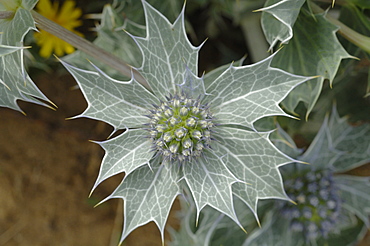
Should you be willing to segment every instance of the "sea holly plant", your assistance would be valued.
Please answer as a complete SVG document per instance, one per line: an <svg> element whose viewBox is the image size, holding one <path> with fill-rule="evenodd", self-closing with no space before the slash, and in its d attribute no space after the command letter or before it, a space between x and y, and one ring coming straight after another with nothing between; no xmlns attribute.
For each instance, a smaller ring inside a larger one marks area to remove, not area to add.
<svg viewBox="0 0 370 246"><path fill-rule="evenodd" d="M120 243L137 227L154 221L160 231L163 243L165 225L174 200L180 195L185 196L194 214L184 216L193 228L180 235L189 235L189 245L194 240L195 245L218 244L223 240L213 236L221 231L228 239L239 240L236 244L259 245L265 243L275 245L277 234L285 237L284 245L295 245L326 241L331 241L335 232L349 232L355 241L368 223L368 197L362 191L367 189L368 179L338 174L368 162L368 127L350 127L335 112L326 121L308 150L303 154L283 131L279 131L285 138L273 146L271 128L265 126L272 121L292 117L279 107L280 102L288 112L294 112L300 101L306 104L309 113L315 105L325 79L332 83L344 58L353 58L344 49L336 36L338 26L345 37L363 50L369 52L369 39L347 28L327 14L311 1L266 1L262 17L262 24L271 52L280 44L286 45L283 49L252 65L243 66L241 61L222 66L199 77L198 58L202 45L195 48L188 39L185 28L185 7L173 23L144 0L142 2L146 25L142 26L129 19L122 19L123 14L110 6L104 7L97 33L96 46L70 32L81 23L78 19L81 12L74 9L72 1L67 1L61 11L54 10L48 0L40 1L39 14L32 9L38 0L0 0L0 105L20 110L15 100L21 99L46 105L49 101L37 88L25 71L23 56L26 47L22 43L26 34L36 26L62 38L80 51L59 60L74 77L88 104L87 109L79 117L86 117L106 122L115 128L110 138L102 142L96 142L106 151L92 192L105 180L119 173L125 173L125 177L115 191L103 201L115 198L124 199L124 226ZM65 20L68 10L73 12L66 31L39 15L49 9L57 20ZM49 56L53 45L47 33L41 48L41 56ZM254 232L245 241L244 229ZM352 1L362 8L369 8L361 1ZM262 229L255 229L260 225L257 208L262 218ZM240 236L233 236L233 228L237 229ZM235 1L234 9L243 1ZM123 74L128 80L119 81ZM281 144L288 142L293 149ZM73 51L69 45L66 51ZM260 200L267 200L260 206ZM67 43L57 41L62 46Z"/></svg>
<svg viewBox="0 0 370 246"><path fill-rule="evenodd" d="M240 219L246 223L245 227L253 229L248 235L241 233L228 218L213 210L205 210L204 219L197 228L191 228L192 223L190 219L194 214L194 210L183 204L181 227L179 231L170 230L173 240L172 245L222 245L228 243L234 245L354 245L361 240L369 227L370 203L370 196L367 191L370 186L370 177L361 177L345 174L345 172L361 166L370 161L370 127L368 123L355 126L349 125L346 117L340 118L334 107L331 115L325 119L321 128L307 150L297 148L289 135L280 128L272 137L274 143L281 151L309 164L296 163L287 165L280 168L283 174L284 186L287 194L295 204L286 201L266 200L260 208L260 213L263 217L260 229L251 218L251 213L246 213L246 206L238 202L236 208ZM188 238L187 244L182 244L180 238Z"/></svg>
<svg viewBox="0 0 370 246"><path fill-rule="evenodd" d="M92 71L83 70L72 66L62 61L67 70L74 76L88 103L88 108L78 117L87 117L107 122L117 129L126 129L123 134L103 142L99 143L106 152L99 175L93 189L106 179L118 173L125 172L125 178L113 193L105 199L116 198L124 198L124 227L121 242L125 239L129 233L139 226L154 220L160 230L163 240L165 224L174 199L187 188L190 192L197 209L196 223L201 210L208 205L228 216L237 224L241 226L234 209L233 197L238 197L256 213L258 199L267 198L289 199L285 193L278 167L294 160L275 148L268 138L270 133L255 132L254 123L263 117L275 115L288 116L278 105L291 90L311 78L293 75L270 66L273 56L253 65L236 67L231 64L217 78L204 84L204 77L198 77L198 55L200 47L194 47L185 36L184 9L173 24L146 2L142 0L146 21L146 38L132 36L143 54L143 62L139 68L135 68L145 79L150 87L143 87L133 75L130 81L125 82L112 79L97 67Z"/></svg>

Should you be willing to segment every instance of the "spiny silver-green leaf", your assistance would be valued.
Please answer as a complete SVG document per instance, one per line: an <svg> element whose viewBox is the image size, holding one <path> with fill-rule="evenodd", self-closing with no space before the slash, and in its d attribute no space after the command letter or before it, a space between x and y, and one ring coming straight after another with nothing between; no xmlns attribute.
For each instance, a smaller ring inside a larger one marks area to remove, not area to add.
<svg viewBox="0 0 370 246"><path fill-rule="evenodd" d="M263 11L261 21L263 30L265 34L266 38L270 45L271 50L279 41L284 44L288 42L293 36L293 32L292 28L297 18L301 8L305 1L306 0L267 0L264 8L260 9L260 11Z"/></svg>
<svg viewBox="0 0 370 246"><path fill-rule="evenodd" d="M357 126L351 126L347 121L346 117L340 118L335 107L333 107L330 117L326 117L322 126L308 149L299 159L312 164L317 168L331 168L336 172L344 172L360 166L370 161L370 124L365 124Z"/></svg>
<svg viewBox="0 0 370 246"><path fill-rule="evenodd" d="M282 179L278 167L295 161L277 150L269 140L269 133L259 133L227 127L219 127L215 136L218 141L212 147L230 171L240 182L233 184L233 193L248 205L256 216L257 205L258 199L274 198L290 200L285 193L282 183Z"/></svg>
<svg viewBox="0 0 370 246"><path fill-rule="evenodd" d="M142 66L138 69L150 86L156 96L162 100L166 100L166 96L170 94L174 94L179 92L178 85L182 84L186 77L187 69L197 76L198 58L199 48L193 46L187 38L184 23L184 8L176 21L172 24L160 13L146 2L142 0L145 13L147 28L147 35L145 38L137 37L133 37L143 53L143 61Z"/></svg>
<svg viewBox="0 0 370 246"><path fill-rule="evenodd" d="M337 161L340 156L339 151L335 151L334 147L330 145L330 143L327 132L327 127L328 117L326 117L319 131L316 135L314 139L311 143L309 147L299 159L308 163L315 168L324 169L331 168L334 162Z"/></svg>
<svg viewBox="0 0 370 246"><path fill-rule="evenodd" d="M23 47L10 46L6 45L0 45L0 57L3 56L10 54L23 48Z"/></svg>
<svg viewBox="0 0 370 246"><path fill-rule="evenodd" d="M358 177L346 175L339 175L334 178L337 186L340 190L340 197L346 203L343 203L343 207L351 212L355 214L366 224L369 229L370 223L369 219L370 213L370 193L368 192L370 188L370 177Z"/></svg>
<svg viewBox="0 0 370 246"><path fill-rule="evenodd" d="M23 47L23 40L25 35L31 30L35 29L34 21L29 10L19 7L11 19L4 19L0 20L0 28L1 32L0 37L0 44L4 49L0 58L0 106L7 107L16 110L21 111L16 101L18 100L22 100L46 106L48 106L37 98L45 101L50 102L37 87L26 72L23 59L23 48L14 51L9 53L10 49L9 47Z"/></svg>
<svg viewBox="0 0 370 246"><path fill-rule="evenodd" d="M118 81L109 77L100 70L96 68L98 72L95 72L79 69L61 61L68 71L73 75L76 80L88 103L87 109L80 115L77 117L86 117L104 121L112 125L116 129L114 130L136 127L140 127L145 123L147 123L148 118L144 116L148 113L148 109L152 107L151 104L157 104L158 100L148 91L133 78L129 82Z"/></svg>
<svg viewBox="0 0 370 246"><path fill-rule="evenodd" d="M344 49L338 40L335 34L338 29L338 27L330 23L326 18L324 14L320 14L313 16L303 10L297 20L293 30L295 35L290 41L274 58L272 65L292 73L307 76L321 76L299 86L292 91L282 103L282 104L289 112L293 112L301 100L307 106L307 115L310 113L320 94L324 79L328 79L332 83L342 59L349 58L353 58Z"/></svg>
<svg viewBox="0 0 370 246"><path fill-rule="evenodd" d="M203 84L204 88L208 88L210 84L211 84L222 74L230 68L230 64L226 64L212 70L212 71L206 73L203 77ZM233 63L234 66L237 67L242 66L245 58L244 56L243 58Z"/></svg>
<svg viewBox="0 0 370 246"><path fill-rule="evenodd" d="M334 164L334 168L336 172L344 172L349 170L363 165L370 162L370 124L367 123L356 126L350 125L347 121L347 117L340 117L335 107L332 111L328 125L328 135L332 146L337 150L341 152L341 156Z"/></svg>
<svg viewBox="0 0 370 246"><path fill-rule="evenodd" d="M194 199L197 210L197 222L198 220L200 211L207 205L211 206L232 218L237 223L239 223L234 210L231 186L234 183L238 181L226 166L226 163L221 158L221 156L217 156L213 151L207 151L204 157L198 159L184 165L183 168L184 177L187 184Z"/></svg>
<svg viewBox="0 0 370 246"><path fill-rule="evenodd" d="M216 210L210 207L206 207L201 211L200 220L198 225L194 224L197 214L197 210L192 200L193 199L186 199L186 204L183 199L180 199L181 209L179 213L180 227L177 231L173 228L169 228L171 239L170 246L198 246L221 245L241 245L249 234L246 234L233 220ZM256 222L255 217L248 207L243 202L238 199L234 199L235 204L234 205L236 213L240 221L247 230L249 232L258 226ZM273 207L264 205L259 207L261 214L264 214ZM270 205L273 203L271 202L265 204Z"/></svg>
<svg viewBox="0 0 370 246"><path fill-rule="evenodd" d="M277 125L277 130L272 133L270 138L274 145L281 151L285 154L292 158L296 158L302 154L303 150L304 149L299 149L296 145L294 141L288 134L288 133L283 130L280 126L281 125Z"/></svg>
<svg viewBox="0 0 370 246"><path fill-rule="evenodd" d="M268 211L262 223L262 227L254 230L247 238L243 245L244 246L267 246L271 245L278 246L287 246L285 245L303 246L305 242L304 238L297 238L289 227L289 220L282 219L278 215L276 210L272 210Z"/></svg>
<svg viewBox="0 0 370 246"><path fill-rule="evenodd" d="M143 165L148 164L153 155L153 152L148 151L152 146L150 142L145 139L147 132L141 129L130 129L122 134L112 139L102 142L98 142L105 151L106 152L102 162L100 170L99 175L94 185L92 190L94 190L102 181L119 173L123 172L127 175L131 173L134 170Z"/></svg>
<svg viewBox="0 0 370 246"><path fill-rule="evenodd" d="M119 198L124 199L124 227L121 242L126 238L129 233L138 227L151 221L155 222L161 233L162 241L164 240L164 228L172 205L177 195L180 194L180 189L178 185L179 173L179 165L174 165L171 163L160 163L156 159L150 167L147 165L140 167L124 178L122 182L112 194L106 199L115 198Z"/></svg>
<svg viewBox="0 0 370 246"><path fill-rule="evenodd" d="M211 71L206 73L203 77L203 81L205 88L208 88L211 83L216 79L223 73L230 68L230 64L226 64L216 68ZM244 60L244 56L243 58L233 63L234 66L237 67L242 66Z"/></svg>
<svg viewBox="0 0 370 246"><path fill-rule="evenodd" d="M22 47L18 47L5 45L0 45L0 57L3 56L10 54L21 49L22 49ZM1 78L0 79L0 84L1 84L6 87L6 88L10 90L10 88L3 82Z"/></svg>
<svg viewBox="0 0 370 246"><path fill-rule="evenodd" d="M343 207L354 213L365 223L367 227L370 227L370 223L369 219L370 213L370 196L369 192L370 186L370 177L358 177L346 175L337 175L335 179L336 184L340 190L340 196L345 202L343 205Z"/></svg>
<svg viewBox="0 0 370 246"><path fill-rule="evenodd" d="M194 228L194 223L198 212L196 208L191 199L189 199L190 204L183 204L186 202L182 202L181 209L182 214L179 218L180 222L180 228L177 232L174 228L168 228L171 236L171 242L168 244L171 246L198 246L209 245L212 235L220 222L224 216L224 214L220 213L214 209L209 207L204 208L201 213L202 218L196 228ZM195 229L197 231L193 232L194 229Z"/></svg>
<svg viewBox="0 0 370 246"><path fill-rule="evenodd" d="M253 123L259 119L269 116L276 115L288 116L278 105L293 88L311 78L291 74L270 66L272 60L274 56L270 56L264 60L255 64L251 65L237 67L231 66L209 85L206 89L208 95L205 101L213 106L213 114L220 124L232 124L244 126L254 129Z"/></svg>
<svg viewBox="0 0 370 246"><path fill-rule="evenodd" d="M235 223L226 216L219 222L215 231L212 236L210 245L242 245L245 240L255 228L261 228L261 224L257 224L255 216L245 204L239 199L235 199L235 208L237 215L241 222L243 226L247 230L247 234L243 231L238 228ZM259 206L259 214L264 215L271 210L271 206L272 202L265 202Z"/></svg>
<svg viewBox="0 0 370 246"><path fill-rule="evenodd" d="M203 78L199 78L188 69L186 67L186 71L183 83L178 85L180 87L182 92L189 97L194 98L203 98L206 94Z"/></svg>

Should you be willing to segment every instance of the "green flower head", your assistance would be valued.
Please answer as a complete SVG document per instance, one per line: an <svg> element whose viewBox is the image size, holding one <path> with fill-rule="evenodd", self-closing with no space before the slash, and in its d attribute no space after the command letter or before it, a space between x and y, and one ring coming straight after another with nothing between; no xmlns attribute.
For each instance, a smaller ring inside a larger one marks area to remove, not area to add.
<svg viewBox="0 0 370 246"><path fill-rule="evenodd" d="M339 222L340 211L342 202L338 193L338 189L335 185L332 172L327 170L323 171L322 170L316 171L310 170L302 176L289 178L284 183L289 197L293 200L297 202L297 204L285 203L278 203L278 208L280 212L286 220L290 220L290 229L294 232L304 232L303 234L307 243L312 240L316 240L321 237L326 239L329 233L338 232L335 227Z"/></svg>
<svg viewBox="0 0 370 246"><path fill-rule="evenodd" d="M233 197L238 197L251 208L256 215L257 199L266 198L288 199L284 191L278 166L294 161L275 148L269 140L269 133L256 132L254 122L266 116L279 115L287 116L278 105L291 90L310 78L290 74L270 66L273 56L253 65L247 66L224 66L202 77L198 77L198 54L200 47L194 47L187 38L184 25L184 9L173 24L146 2L142 1L145 12L147 33L146 38L131 36L141 50L143 59L142 64L137 70L147 82L148 86L142 86L133 75L129 82L118 81L109 77L96 67L96 71L87 71L73 67L63 62L64 65L76 79L88 103L87 109L80 116L101 120L111 124L116 129L127 129L124 133L114 138L99 143L106 152L101 169L93 190L104 180L118 173L125 172L125 177L122 182L108 198L124 198L124 229L121 241L134 229L151 221L155 222L159 228L163 237L164 226L174 199L188 188L197 207L197 216L203 207L208 205L227 215L240 225L234 210Z"/></svg>
<svg viewBox="0 0 370 246"><path fill-rule="evenodd" d="M248 245L252 246L263 245L267 242L279 242L285 245L309 246L314 245L354 245L364 236L370 225L369 215L370 209L370 196L368 191L370 187L370 177L355 176L345 172L361 166L370 161L370 124L363 124L355 127L347 123L347 117L340 118L334 106L330 116L327 115L320 129L308 149L304 153L296 147L293 141L285 131L279 129L284 140L277 138L276 146L300 160L311 164L306 166L298 163L292 165L287 165L279 169L283 172L284 184L288 196L296 203L294 204L284 201L271 201L272 205L264 215L266 223L262 228L256 230L249 235L243 245Z"/></svg>
<svg viewBox="0 0 370 246"><path fill-rule="evenodd" d="M155 105L148 116L150 120L148 124L149 128L147 129L152 142L154 151L165 159L167 158L171 161L175 161L184 162L201 156L204 149L210 147L211 137L211 132L214 125L212 121L212 115L207 106L201 105L200 101L187 96L184 94L172 96L167 98L167 101L161 102L159 106Z"/></svg>

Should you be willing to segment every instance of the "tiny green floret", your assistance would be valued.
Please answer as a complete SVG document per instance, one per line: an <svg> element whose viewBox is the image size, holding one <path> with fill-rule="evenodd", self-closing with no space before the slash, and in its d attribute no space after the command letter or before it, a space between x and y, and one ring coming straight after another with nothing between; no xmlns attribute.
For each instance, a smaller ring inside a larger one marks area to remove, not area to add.
<svg viewBox="0 0 370 246"><path fill-rule="evenodd" d="M208 106L206 105L202 105L199 99L195 99L188 97L184 94L181 94L168 97L166 102L161 102L160 105L153 105L154 107L147 116L150 119L147 125L148 126L149 137L153 144L153 150L155 151L165 159L181 162L202 156L203 150L210 147L212 128L214 127L213 118Z"/></svg>

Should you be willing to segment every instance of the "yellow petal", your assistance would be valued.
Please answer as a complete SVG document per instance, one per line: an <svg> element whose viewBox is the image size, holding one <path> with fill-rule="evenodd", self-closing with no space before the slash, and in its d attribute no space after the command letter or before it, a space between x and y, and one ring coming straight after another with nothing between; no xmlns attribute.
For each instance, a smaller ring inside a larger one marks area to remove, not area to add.
<svg viewBox="0 0 370 246"><path fill-rule="evenodd" d="M48 18L50 18L50 16L55 16L56 11L53 8L51 4L50 0L40 0L37 5L36 7L38 12L42 15L43 15Z"/></svg>
<svg viewBox="0 0 370 246"><path fill-rule="evenodd" d="M53 49L53 44L51 40L47 40L49 41L44 42L42 46L41 47L40 52L40 56L45 58L49 58L51 56Z"/></svg>
<svg viewBox="0 0 370 246"><path fill-rule="evenodd" d="M66 54L70 54L74 52L75 50L75 48L71 45L67 43L66 42L65 51Z"/></svg>
<svg viewBox="0 0 370 246"><path fill-rule="evenodd" d="M47 31L40 30L40 32L36 32L34 35L36 39L36 43L41 46L42 44L43 46L43 43L47 42L49 38L52 35L46 32Z"/></svg>
<svg viewBox="0 0 370 246"><path fill-rule="evenodd" d="M73 29L82 25L82 21L77 19L82 15L82 10L75 7L76 3L72 0L66 0L59 11L58 1L54 1L52 5L51 0L40 0L37 6L39 13L50 19L54 21L60 25L73 32L80 36L84 36ZM40 47L40 56L44 57L48 57L54 52L57 56L61 56L65 54L65 53L69 54L75 51L74 47L66 42L42 30L34 35L36 42Z"/></svg>
<svg viewBox="0 0 370 246"><path fill-rule="evenodd" d="M54 46L55 53L57 56L61 56L64 55L63 42L62 40L58 38L59 39L55 40L55 46L54 44L55 48Z"/></svg>
<svg viewBox="0 0 370 246"><path fill-rule="evenodd" d="M69 30L72 31L73 29L82 25L82 21L78 20L74 21L71 21L67 23L66 23L62 26Z"/></svg>
<svg viewBox="0 0 370 246"><path fill-rule="evenodd" d="M71 0L66 0L68 1L65 1L59 13L58 20L62 23L68 23L77 19L82 15L82 10L78 8L75 8L75 2Z"/></svg>

